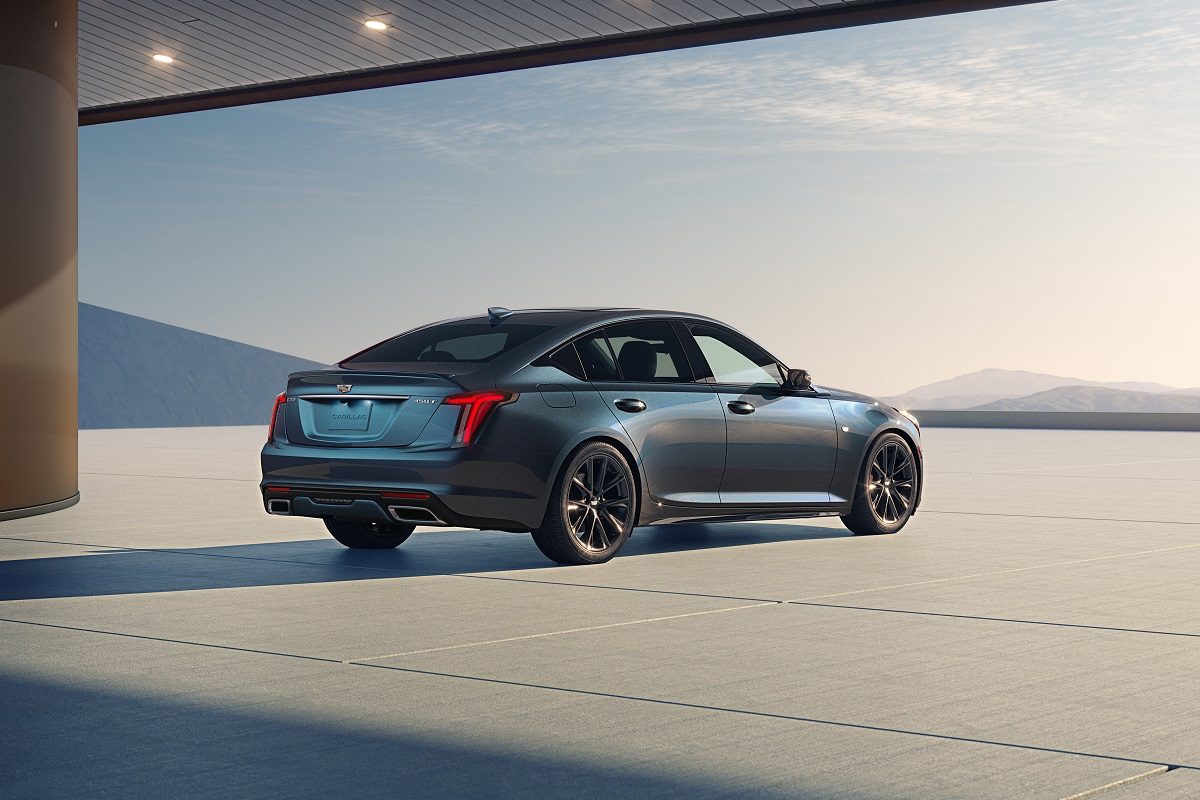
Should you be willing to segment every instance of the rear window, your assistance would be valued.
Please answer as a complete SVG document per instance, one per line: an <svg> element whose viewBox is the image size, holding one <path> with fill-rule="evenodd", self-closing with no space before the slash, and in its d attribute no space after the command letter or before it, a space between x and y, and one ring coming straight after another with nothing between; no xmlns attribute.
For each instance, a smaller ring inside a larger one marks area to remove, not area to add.
<svg viewBox="0 0 1200 800"><path fill-rule="evenodd" d="M496 323L448 323L415 330L390 339L341 362L347 364L420 362L488 362L552 328L546 325Z"/></svg>

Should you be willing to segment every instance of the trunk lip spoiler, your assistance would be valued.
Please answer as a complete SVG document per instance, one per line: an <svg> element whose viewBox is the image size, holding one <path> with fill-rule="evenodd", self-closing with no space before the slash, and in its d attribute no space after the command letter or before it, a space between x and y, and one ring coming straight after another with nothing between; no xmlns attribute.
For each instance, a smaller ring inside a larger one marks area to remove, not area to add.
<svg viewBox="0 0 1200 800"><path fill-rule="evenodd" d="M363 394L359 394L342 393L340 394L300 394L288 395L289 399L331 399L354 400L385 400L402 401L410 399L410 395Z"/></svg>

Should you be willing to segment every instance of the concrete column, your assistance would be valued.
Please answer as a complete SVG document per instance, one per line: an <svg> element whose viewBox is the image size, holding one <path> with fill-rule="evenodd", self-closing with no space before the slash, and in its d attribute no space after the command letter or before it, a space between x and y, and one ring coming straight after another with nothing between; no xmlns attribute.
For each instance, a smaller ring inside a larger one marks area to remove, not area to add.
<svg viewBox="0 0 1200 800"><path fill-rule="evenodd" d="M57 510L78 502L77 408L77 0L0 0L0 520Z"/></svg>

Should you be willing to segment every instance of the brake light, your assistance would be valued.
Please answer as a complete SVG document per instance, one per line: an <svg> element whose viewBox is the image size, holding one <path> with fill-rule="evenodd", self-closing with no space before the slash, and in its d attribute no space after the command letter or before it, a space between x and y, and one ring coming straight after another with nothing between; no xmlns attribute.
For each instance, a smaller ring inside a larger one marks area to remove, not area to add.
<svg viewBox="0 0 1200 800"><path fill-rule="evenodd" d="M277 422L277 418L280 407L286 403L286 392L280 394L275 398L274 405L272 410L269 424L267 442L273 441Z"/></svg>
<svg viewBox="0 0 1200 800"><path fill-rule="evenodd" d="M461 407L455 434L455 442L464 445L470 444L484 423L494 410L501 405L511 402L518 396L514 393L499 391L480 391L449 396L444 399L444 404Z"/></svg>

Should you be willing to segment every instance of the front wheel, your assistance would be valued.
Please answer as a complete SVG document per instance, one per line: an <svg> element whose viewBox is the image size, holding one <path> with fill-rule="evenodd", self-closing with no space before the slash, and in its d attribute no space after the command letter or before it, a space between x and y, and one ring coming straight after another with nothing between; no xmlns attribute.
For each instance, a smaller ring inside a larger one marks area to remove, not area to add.
<svg viewBox="0 0 1200 800"><path fill-rule="evenodd" d="M532 532L533 539L544 555L560 564L575 565L603 563L614 557L627 540L636 521L636 486L632 472L621 452L605 443L595 442L583 447L566 463L554 486L543 524Z"/></svg>
<svg viewBox="0 0 1200 800"><path fill-rule="evenodd" d="M395 548L409 538L416 526L411 524L392 524L330 518L324 518L324 522L331 535L341 544L351 549L384 549Z"/></svg>
<svg viewBox="0 0 1200 800"><path fill-rule="evenodd" d="M897 434L887 433L876 440L866 456L850 514L842 516L844 525L856 535L874 535L896 533L903 527L911 516L918 493L920 477L914 455L907 441Z"/></svg>

